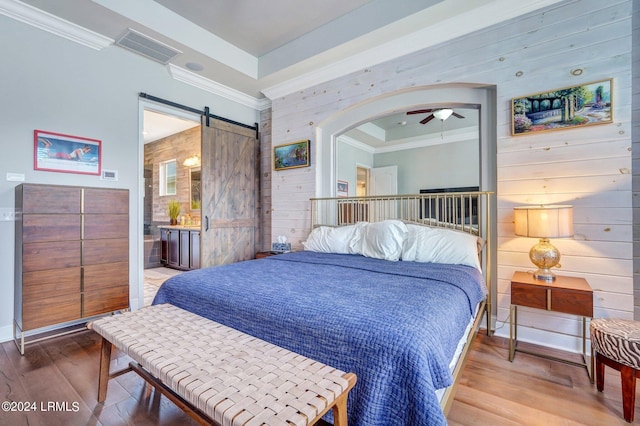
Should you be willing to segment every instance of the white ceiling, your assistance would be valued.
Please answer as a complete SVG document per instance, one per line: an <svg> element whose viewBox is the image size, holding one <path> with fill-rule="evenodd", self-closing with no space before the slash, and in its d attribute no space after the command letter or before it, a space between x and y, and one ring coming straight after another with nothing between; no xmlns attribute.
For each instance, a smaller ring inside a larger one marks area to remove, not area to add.
<svg viewBox="0 0 640 426"><path fill-rule="evenodd" d="M200 87L232 94L245 103L287 94L442 42L561 1L557 0L540 0L525 2L509 0L213 0L11 0L0 0L0 13L34 24L60 18L65 21L39 26L48 31L70 24L89 30L110 44L130 28L181 51L166 67L174 78L187 82L197 80ZM194 71L186 64L199 64L203 70ZM38 11L46 12L41 16L31 16Z"/></svg>
<svg viewBox="0 0 640 426"><path fill-rule="evenodd" d="M165 67L174 78L258 109L269 107L268 99L288 94L448 40L563 0L540 0L525 2L507 0L190 0L0 0L1 13L77 41L78 28L88 30L89 46L98 49L108 47L128 30L132 29L180 51ZM419 134L436 133L476 126L472 121L450 118L444 123L434 120L425 125L415 124L425 116L404 117L400 115L367 124L386 133L387 140L377 140L365 131L354 129L350 134L374 146L388 145L392 139L398 144ZM184 130L195 123L179 119L174 120L148 113L145 118L145 140L150 141ZM68 33L56 33L55 29L69 27ZM409 125L397 126L400 121L407 121Z"/></svg>
<svg viewBox="0 0 640 426"><path fill-rule="evenodd" d="M338 18L351 12L367 3L373 3L369 0L323 0L312 5L308 2L297 0L232 0L212 0L208 1L196 0L155 0L160 4L211 33L215 34L240 49L258 58L262 57L270 52L323 27Z"/></svg>

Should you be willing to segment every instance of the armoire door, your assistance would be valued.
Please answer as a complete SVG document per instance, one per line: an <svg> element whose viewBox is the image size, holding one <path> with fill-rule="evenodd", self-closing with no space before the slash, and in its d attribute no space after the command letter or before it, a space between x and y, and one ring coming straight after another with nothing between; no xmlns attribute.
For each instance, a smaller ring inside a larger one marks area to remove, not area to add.
<svg viewBox="0 0 640 426"><path fill-rule="evenodd" d="M257 249L259 182L259 145L255 130L211 118L207 127L203 116L202 131L202 196L201 213L202 217L201 240L201 267L226 264L254 258Z"/></svg>

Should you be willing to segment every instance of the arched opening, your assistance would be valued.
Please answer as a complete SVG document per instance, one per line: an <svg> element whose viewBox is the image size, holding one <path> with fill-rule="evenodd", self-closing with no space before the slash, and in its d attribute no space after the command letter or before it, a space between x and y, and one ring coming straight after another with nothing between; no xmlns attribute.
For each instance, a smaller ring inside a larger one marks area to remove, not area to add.
<svg viewBox="0 0 640 426"><path fill-rule="evenodd" d="M405 112L413 109L435 107L443 105L454 107L479 108L479 154L480 168L479 185L481 190L495 191L496 183L496 105L495 88L490 86L467 84L448 84L433 86L412 88L380 96L355 105L336 113L319 124L316 130L316 156L317 160L316 177L316 197L336 197L336 143L338 136L359 125L389 115Z"/></svg>
<svg viewBox="0 0 640 426"><path fill-rule="evenodd" d="M478 108L479 166L478 185L481 191L497 192L497 161L496 157L497 121L496 86L461 83L411 88L379 96L351 106L332 115L319 124L316 130L316 197L335 197L337 176L336 149L338 137L351 129L375 119L416 109L440 107L446 105L455 108ZM490 270L496 271L496 237L487 242ZM490 216L490 235L496 236L496 204L494 196L489 206ZM491 288L496 289L496 274L491 274ZM496 306L496 292L493 291L492 306Z"/></svg>

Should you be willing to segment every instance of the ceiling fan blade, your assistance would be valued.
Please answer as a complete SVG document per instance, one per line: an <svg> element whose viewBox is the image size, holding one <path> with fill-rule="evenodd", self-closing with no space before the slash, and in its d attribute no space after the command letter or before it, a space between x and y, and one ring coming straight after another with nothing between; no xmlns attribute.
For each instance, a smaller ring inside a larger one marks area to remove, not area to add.
<svg viewBox="0 0 640 426"><path fill-rule="evenodd" d="M407 112L407 115L420 114L424 113L428 113L434 111L433 109L422 109L420 110L416 110Z"/></svg>
<svg viewBox="0 0 640 426"><path fill-rule="evenodd" d="M431 114L419 122L422 124L426 124L435 118L436 117L432 114Z"/></svg>
<svg viewBox="0 0 640 426"><path fill-rule="evenodd" d="M466 118L465 117L455 112L453 112L452 115L458 118L462 119Z"/></svg>

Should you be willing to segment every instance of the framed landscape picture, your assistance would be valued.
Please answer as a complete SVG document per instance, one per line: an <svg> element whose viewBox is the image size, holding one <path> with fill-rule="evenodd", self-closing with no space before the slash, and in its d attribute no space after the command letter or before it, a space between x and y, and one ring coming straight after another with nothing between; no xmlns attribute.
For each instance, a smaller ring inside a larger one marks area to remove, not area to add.
<svg viewBox="0 0 640 426"><path fill-rule="evenodd" d="M512 99L511 109L512 127L512 135L530 134L536 132L566 129L613 122L612 111L613 106L612 97L612 79L600 81L542 92Z"/></svg>
<svg viewBox="0 0 640 426"><path fill-rule="evenodd" d="M274 147L274 170L282 170L294 168L305 167L310 166L309 146L310 142L309 139L295 142Z"/></svg>
<svg viewBox="0 0 640 426"><path fill-rule="evenodd" d="M34 130L34 170L38 170L95 175L100 175L101 171L101 141L99 140L44 131L40 130Z"/></svg>

